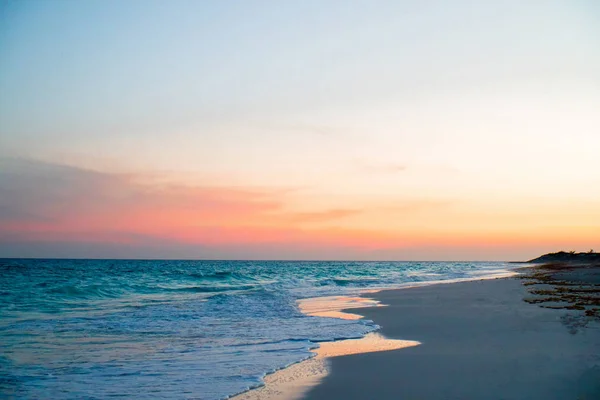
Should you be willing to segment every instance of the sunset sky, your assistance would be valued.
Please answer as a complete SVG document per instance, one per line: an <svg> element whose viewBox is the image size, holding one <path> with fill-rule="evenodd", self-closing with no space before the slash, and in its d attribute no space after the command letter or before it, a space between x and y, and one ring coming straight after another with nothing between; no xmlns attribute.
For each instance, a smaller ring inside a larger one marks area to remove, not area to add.
<svg viewBox="0 0 600 400"><path fill-rule="evenodd" d="M90 0L86 1L2 1L0 9L0 257L186 258L240 259L521 260L550 251L600 249L600 3L594 0L466 1L131 1Z"/></svg>

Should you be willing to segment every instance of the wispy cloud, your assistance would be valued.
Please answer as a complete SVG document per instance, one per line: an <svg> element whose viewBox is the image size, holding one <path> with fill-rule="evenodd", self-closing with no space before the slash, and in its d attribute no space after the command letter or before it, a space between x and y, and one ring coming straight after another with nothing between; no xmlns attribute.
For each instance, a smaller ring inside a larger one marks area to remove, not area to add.
<svg viewBox="0 0 600 400"><path fill-rule="evenodd" d="M326 222L339 220L344 218L353 216L361 213L365 210L359 209L345 209L342 208L338 209L332 209L323 211L313 212L287 213L284 217L286 219L293 222Z"/></svg>
<svg viewBox="0 0 600 400"><path fill-rule="evenodd" d="M264 121L252 123L253 125L260 129L265 129L265 130L281 132L285 133L306 134L322 136L333 136L338 134L341 130L340 128L327 125L298 122L273 122Z"/></svg>
<svg viewBox="0 0 600 400"><path fill-rule="evenodd" d="M23 222L58 221L76 223L101 218L131 219L141 212L150 212L149 216L158 218L166 212L178 214L185 213L203 220L209 220L217 218L242 218L259 213L279 209L282 205L276 195L268 191L249 188L223 187L190 187L181 185L153 184L139 183L136 176L98 172L80 168L30 161L12 159L2 161L0 175L0 185L3 195L0 201L0 209L4 210L2 216L4 220L17 219Z"/></svg>
<svg viewBox="0 0 600 400"><path fill-rule="evenodd" d="M292 207L299 204L295 192L284 188L268 188L203 185L189 186L150 179L143 175L108 173L70 166L17 159L0 160L0 256L77 257L245 258L401 258L403 254L434 254L434 248L442 252L432 257L438 259L452 253L449 248L475 249L489 247L489 243L525 243L533 237L540 242L527 244L533 246L577 240L589 247L593 246L595 224L590 224L588 231L580 230L578 237L561 229L541 229L520 233L473 222L485 217L465 209L452 200L419 198L353 203L347 199L328 208L312 209L304 202L302 212Z"/></svg>
<svg viewBox="0 0 600 400"><path fill-rule="evenodd" d="M213 186L190 186L171 184L153 184L137 175L106 173L75 167L17 159L0 160L0 241L42 241L115 243L129 244L141 242L148 243L151 237L156 244L159 237L168 242L216 246L231 244L302 242L310 241L311 235L300 229L305 223L317 224L340 219L361 212L356 209L331 209L301 212L287 211L285 200L290 192L284 188L221 187Z"/></svg>
<svg viewBox="0 0 600 400"><path fill-rule="evenodd" d="M363 172L369 173L380 174L391 174L400 173L405 171L409 168L406 164L398 163L379 163L369 162L362 160L356 160L355 163L356 167Z"/></svg>

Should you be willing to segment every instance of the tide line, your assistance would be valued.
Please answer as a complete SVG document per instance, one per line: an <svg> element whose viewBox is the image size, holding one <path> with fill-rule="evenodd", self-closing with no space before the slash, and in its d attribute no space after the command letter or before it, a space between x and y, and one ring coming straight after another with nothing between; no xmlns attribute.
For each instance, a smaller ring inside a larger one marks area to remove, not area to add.
<svg viewBox="0 0 600 400"><path fill-rule="evenodd" d="M320 383L329 373L329 365L327 360L334 357L356 354L396 350L421 345L419 341L389 339L376 332L372 332L361 338L319 343L319 348L312 350L315 356L265 376L264 385L232 397L233 400L298 400L309 390ZM358 314L345 312L341 310L351 308L376 307L385 306L373 299L358 297L333 296L299 300L298 304L301 311L306 314L312 316L357 320L364 317Z"/></svg>

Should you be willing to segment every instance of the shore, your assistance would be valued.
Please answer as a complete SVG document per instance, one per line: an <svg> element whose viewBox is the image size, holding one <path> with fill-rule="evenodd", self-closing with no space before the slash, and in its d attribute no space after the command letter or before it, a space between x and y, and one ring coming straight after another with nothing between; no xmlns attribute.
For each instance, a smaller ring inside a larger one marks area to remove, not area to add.
<svg viewBox="0 0 600 400"><path fill-rule="evenodd" d="M457 282L419 287L367 292L358 297L337 296L307 299L300 302L299 307L307 315L348 319L367 318L383 328L360 339L321 343L315 357L267 375L264 386L232 397L236 400L361 399L558 399L600 399L600 265L569 265L553 263L521 268L516 276L465 282Z"/></svg>
<svg viewBox="0 0 600 400"><path fill-rule="evenodd" d="M598 299L598 270L584 269L572 270L561 268L546 270L535 267L527 271L521 277L469 282L378 292L368 296L388 306L345 310L350 313L358 313L383 327L379 332L387 338L419 341L422 345L398 350L336 357L329 359L329 373L302 397L309 400L326 399L541 399L600 399L600 322L593 311Z"/></svg>

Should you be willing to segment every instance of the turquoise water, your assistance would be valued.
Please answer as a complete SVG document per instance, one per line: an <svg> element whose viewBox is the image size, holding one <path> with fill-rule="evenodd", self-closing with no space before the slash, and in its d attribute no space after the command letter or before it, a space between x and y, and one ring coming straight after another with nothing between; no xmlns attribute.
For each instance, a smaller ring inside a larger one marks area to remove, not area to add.
<svg viewBox="0 0 600 400"><path fill-rule="evenodd" d="M379 327L370 321L356 321L306 316L298 311L296 300L311 297L352 294L371 288L399 287L420 282L479 278L507 271L509 265L502 263L409 262L333 262L56 260L0 260L0 397L26 399L101 399L111 397L135 399L223 399L261 384L261 378L266 374L311 356L310 349L318 346L318 342L361 337Z"/></svg>

